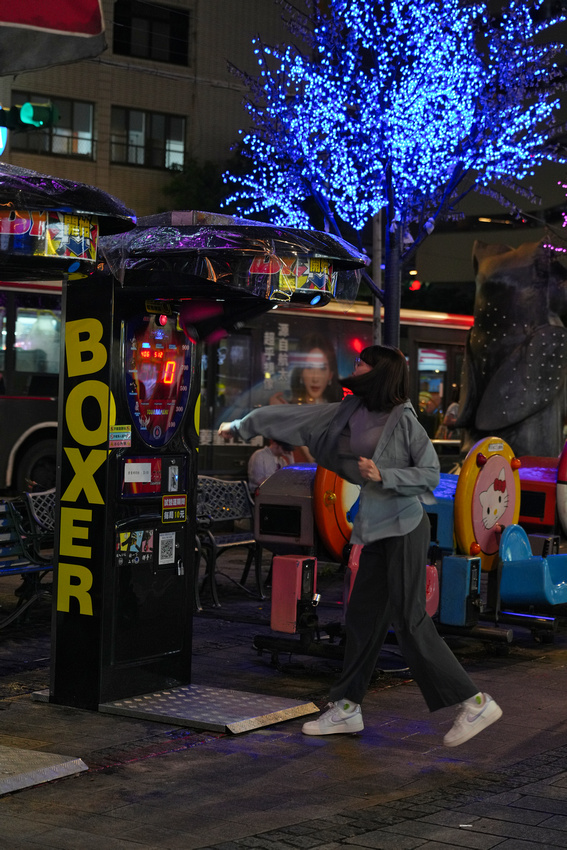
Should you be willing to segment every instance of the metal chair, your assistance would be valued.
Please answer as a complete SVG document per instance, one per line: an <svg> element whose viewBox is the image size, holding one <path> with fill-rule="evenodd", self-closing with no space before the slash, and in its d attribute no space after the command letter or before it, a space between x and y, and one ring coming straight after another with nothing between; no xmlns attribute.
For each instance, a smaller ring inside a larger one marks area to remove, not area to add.
<svg viewBox="0 0 567 850"><path fill-rule="evenodd" d="M217 478L205 476L198 476L197 502L198 536L206 563L206 577L215 607L220 607L216 579L218 558L222 553L238 547L247 548L248 554L240 581L236 581L225 573L220 573L248 593L252 593L244 586L253 562L254 562L257 591L260 598L264 598L262 584L262 546L254 539L253 524L253 504L245 481L227 481ZM251 528L245 530L235 530L236 521L246 521ZM207 519L211 522L208 528L203 528L203 522Z"/></svg>
<svg viewBox="0 0 567 850"><path fill-rule="evenodd" d="M21 495L26 514L25 531L25 543L30 559L39 563L52 561L55 529L55 509L56 489L52 488L44 491L32 492L26 492Z"/></svg>
<svg viewBox="0 0 567 850"><path fill-rule="evenodd" d="M52 591L52 583L42 581L53 570L53 534L54 522L53 515L49 516L49 496L40 513L44 513L41 526L31 511L25 495L18 499L2 500L0 507L0 576L20 574L22 583L14 592L18 600L14 610L0 620L0 630L23 616L30 607ZM52 501L52 511L55 503L53 496Z"/></svg>

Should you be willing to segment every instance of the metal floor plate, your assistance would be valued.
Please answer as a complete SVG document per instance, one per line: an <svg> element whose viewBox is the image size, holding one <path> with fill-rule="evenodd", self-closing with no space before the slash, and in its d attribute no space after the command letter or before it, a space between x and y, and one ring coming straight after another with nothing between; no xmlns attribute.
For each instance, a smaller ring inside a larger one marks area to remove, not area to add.
<svg viewBox="0 0 567 850"><path fill-rule="evenodd" d="M313 702L303 703L297 700L225 689L206 687L194 684L109 702L99 705L99 712L120 715L213 731L239 733L313 713L319 710Z"/></svg>
<svg viewBox="0 0 567 850"><path fill-rule="evenodd" d="M12 747L0 746L0 795L5 795L14 791L48 782L53 780L72 775L88 770L87 766L81 759L55 754Z"/></svg>

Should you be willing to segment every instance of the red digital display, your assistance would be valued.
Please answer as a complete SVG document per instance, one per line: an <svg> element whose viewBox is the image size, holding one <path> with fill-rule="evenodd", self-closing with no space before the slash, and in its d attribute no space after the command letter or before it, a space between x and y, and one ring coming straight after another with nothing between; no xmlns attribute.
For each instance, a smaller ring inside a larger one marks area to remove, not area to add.
<svg viewBox="0 0 567 850"><path fill-rule="evenodd" d="M173 384L177 365L175 360L168 360L165 364L163 379L165 384Z"/></svg>

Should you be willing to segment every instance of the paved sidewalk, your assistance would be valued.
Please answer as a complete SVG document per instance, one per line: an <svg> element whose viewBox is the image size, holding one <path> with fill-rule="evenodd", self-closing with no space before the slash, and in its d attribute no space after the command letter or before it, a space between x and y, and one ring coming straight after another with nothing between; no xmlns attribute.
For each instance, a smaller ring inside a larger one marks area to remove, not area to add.
<svg viewBox="0 0 567 850"><path fill-rule="evenodd" d="M476 682L495 697L505 711L502 719L465 745L449 750L440 741L454 719L454 708L429 714L416 685L408 677L393 645L385 650L364 706L365 731L357 735L314 738L301 735L302 718L235 736L210 733L33 702L31 692L47 687L49 611L37 611L31 625L9 635L0 633L0 744L82 758L90 771L0 797L0 846L5 850L24 848L122 849L147 848L241 850L245 848L327 850L362 847L390 850L470 848L509 850L567 847L567 620L562 619L554 644L537 644L528 632L520 632L508 652L501 646L462 641L451 645ZM272 666L269 653L259 656L251 646L255 634L269 634L269 601L261 602L222 582L220 610L208 609L194 620L194 683L311 700L323 706L340 662L297 655L280 657L280 670ZM321 619L339 619L340 576L323 577Z"/></svg>

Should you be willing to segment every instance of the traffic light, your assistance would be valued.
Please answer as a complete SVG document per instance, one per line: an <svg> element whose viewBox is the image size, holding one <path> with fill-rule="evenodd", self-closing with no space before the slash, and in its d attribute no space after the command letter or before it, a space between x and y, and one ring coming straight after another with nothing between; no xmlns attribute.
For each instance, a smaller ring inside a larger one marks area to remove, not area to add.
<svg viewBox="0 0 567 850"><path fill-rule="evenodd" d="M25 104L13 106L10 109L0 108L0 127L6 127L7 129L24 131L45 126L51 126L57 123L60 116L55 106L50 103L36 103L26 102Z"/></svg>

